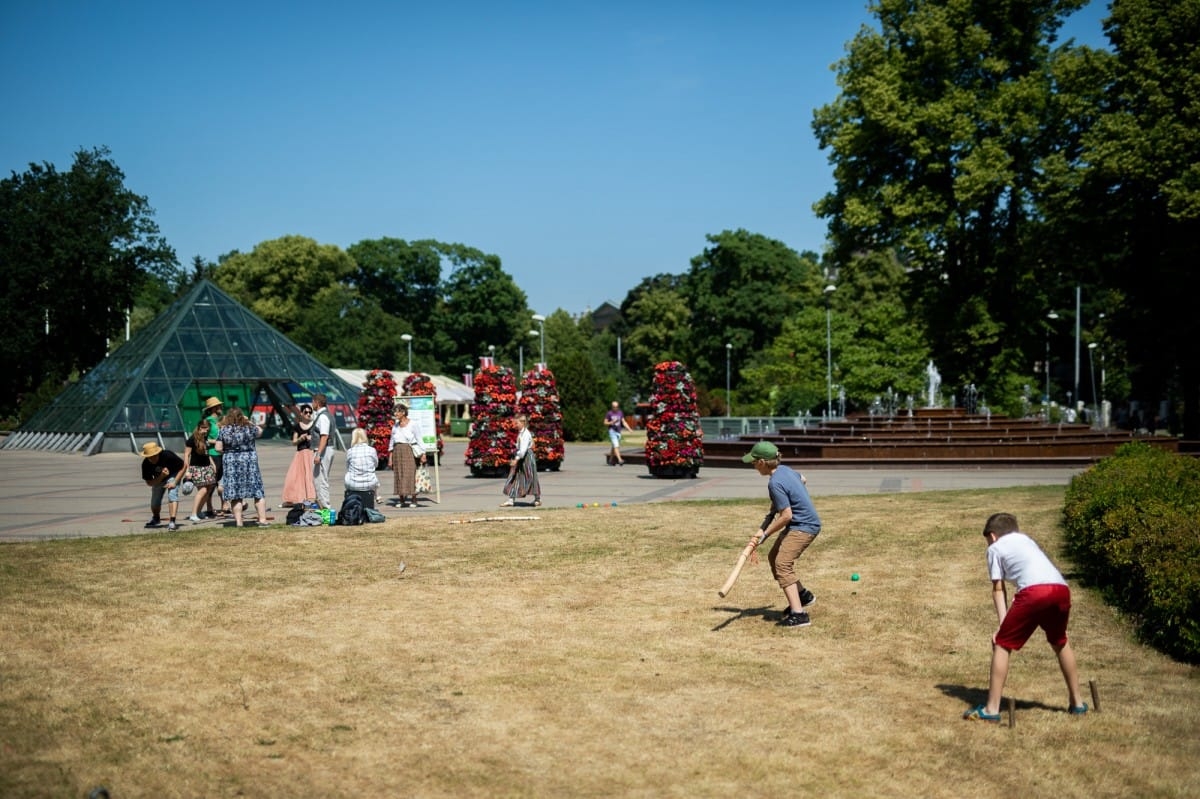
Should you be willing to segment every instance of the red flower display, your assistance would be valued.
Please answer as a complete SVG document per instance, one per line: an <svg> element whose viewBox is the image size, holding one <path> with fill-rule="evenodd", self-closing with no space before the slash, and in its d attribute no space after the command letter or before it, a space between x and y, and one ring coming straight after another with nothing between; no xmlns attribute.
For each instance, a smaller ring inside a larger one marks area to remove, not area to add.
<svg viewBox="0 0 1200 799"><path fill-rule="evenodd" d="M529 417L529 429L534 441L533 446L539 470L559 471L564 457L564 442L562 428L562 416L555 378L550 369L536 368L525 373L522 378L520 398L518 402L518 410Z"/></svg>
<svg viewBox="0 0 1200 799"><path fill-rule="evenodd" d="M489 359L481 359L483 364L474 374L475 397L471 407L472 424L465 460L473 476L501 477L508 473L509 462L516 447L516 432L510 423L516 408L516 388L511 368L492 365Z"/></svg>
<svg viewBox="0 0 1200 799"><path fill-rule="evenodd" d="M380 469L386 466L390 452L390 440L393 418L394 399L396 395L396 385L392 374L386 370L377 369L369 372L359 397L356 410L358 425L366 430L369 439L379 455Z"/></svg>
<svg viewBox="0 0 1200 799"><path fill-rule="evenodd" d="M660 477L696 476L703 461L703 435L697 410L694 383L683 364L676 361L662 362L655 367L650 404L652 415L646 424L647 437L645 448L647 466L652 475Z"/></svg>

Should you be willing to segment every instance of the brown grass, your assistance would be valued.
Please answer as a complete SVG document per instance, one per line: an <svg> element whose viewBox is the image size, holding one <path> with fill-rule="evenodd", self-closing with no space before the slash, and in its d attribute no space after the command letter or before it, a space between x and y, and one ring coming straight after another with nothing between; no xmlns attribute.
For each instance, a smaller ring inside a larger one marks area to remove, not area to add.
<svg viewBox="0 0 1200 799"><path fill-rule="evenodd" d="M1049 647L1036 638L1013 661L1007 693L1018 701L1016 729L964 722L959 715L984 697L993 618L980 529L990 511L1009 509L1055 555L1061 487L816 498L826 529L800 563L805 582L819 597L809 629L783 629L774 624L784 604L765 563L747 568L729 598L715 595L766 503L679 503L537 512L540 521L452 524L445 515L420 515L362 528L277 528L6 545L0 551L0 795L79 797L101 783L116 797L283 796L800 796L823 797L1194 796L1200 779L1197 672L1136 644L1126 623L1076 582L1071 631L1083 679L1099 682L1103 711L1078 720L1065 714L1066 693Z"/></svg>

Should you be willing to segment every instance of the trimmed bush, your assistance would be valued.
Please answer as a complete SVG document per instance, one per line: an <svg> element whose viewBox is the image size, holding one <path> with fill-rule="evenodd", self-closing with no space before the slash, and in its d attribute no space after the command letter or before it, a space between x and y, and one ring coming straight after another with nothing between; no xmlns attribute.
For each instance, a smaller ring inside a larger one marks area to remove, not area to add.
<svg viewBox="0 0 1200 799"><path fill-rule="evenodd" d="M1065 496L1064 523L1066 549L1088 581L1102 590L1107 600L1136 619L1139 636L1149 644L1185 662L1200 663L1200 460L1174 454L1140 443L1130 443L1072 480Z"/></svg>

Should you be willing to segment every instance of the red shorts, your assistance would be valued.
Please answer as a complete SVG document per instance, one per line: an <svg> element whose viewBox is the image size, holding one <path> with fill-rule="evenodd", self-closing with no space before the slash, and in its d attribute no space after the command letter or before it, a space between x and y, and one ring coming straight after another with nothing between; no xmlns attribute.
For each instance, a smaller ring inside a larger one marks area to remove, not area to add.
<svg viewBox="0 0 1200 799"><path fill-rule="evenodd" d="M1046 640L1054 647L1060 647L1068 641L1066 631L1071 605L1070 589L1066 586L1058 584L1041 584L1027 587L1017 593L999 629L993 638L993 643L1012 651L1020 650L1039 625L1045 632Z"/></svg>

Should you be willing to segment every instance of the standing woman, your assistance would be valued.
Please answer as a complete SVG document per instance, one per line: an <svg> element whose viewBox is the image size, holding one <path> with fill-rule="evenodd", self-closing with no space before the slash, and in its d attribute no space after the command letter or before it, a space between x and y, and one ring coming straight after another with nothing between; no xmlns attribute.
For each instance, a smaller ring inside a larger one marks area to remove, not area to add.
<svg viewBox="0 0 1200 799"><path fill-rule="evenodd" d="M191 481L196 488L192 513L188 520L194 523L201 521L200 511L207 498L211 504L210 493L216 484L216 470L209 453L208 432L210 428L207 420L202 419L195 429L192 436L186 442L183 456L185 480Z"/></svg>
<svg viewBox="0 0 1200 799"><path fill-rule="evenodd" d="M286 474L282 494L282 505L302 505L316 497L311 449L311 432L313 427L312 406L304 403L299 409L299 417L291 439L297 450Z"/></svg>
<svg viewBox="0 0 1200 799"><path fill-rule="evenodd" d="M400 507L416 506L416 474L418 465L424 465L426 460L419 436L419 432L408 416L407 406L398 404L395 411L395 422L391 433L392 461L394 476L394 493L400 498Z"/></svg>
<svg viewBox="0 0 1200 799"><path fill-rule="evenodd" d="M509 476L504 487L504 492L509 495L505 502L501 503L501 507L514 506L516 497L524 497L532 493L534 497L533 506L540 506L540 485L537 474L537 464L532 435L528 429L528 417L524 414L517 414L514 419L518 432L517 449L511 461Z"/></svg>
<svg viewBox="0 0 1200 799"><path fill-rule="evenodd" d="M256 450L256 441L263 431L251 422L239 408L233 408L227 413L222 422L219 440L223 455L223 470L222 487L225 499L230 502L237 528L243 526L243 513L247 499L253 499L259 526L266 526L263 482Z"/></svg>
<svg viewBox="0 0 1200 799"><path fill-rule="evenodd" d="M206 498L206 518L215 518L217 514L213 509L214 494L220 501L220 512L223 516L229 512L228 504L222 496L221 482L223 475L223 459L221 449L216 445L219 438L220 421L224 412L222 400L214 396L208 398L205 404L204 417L209 427L207 435L208 441L208 454L215 468L215 486L208 494Z"/></svg>

